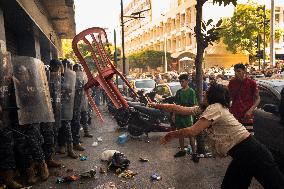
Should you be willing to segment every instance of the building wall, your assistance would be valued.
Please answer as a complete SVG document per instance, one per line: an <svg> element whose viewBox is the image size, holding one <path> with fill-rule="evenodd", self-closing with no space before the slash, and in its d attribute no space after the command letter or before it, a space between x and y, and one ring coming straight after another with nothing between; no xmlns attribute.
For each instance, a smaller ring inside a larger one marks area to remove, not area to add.
<svg viewBox="0 0 284 189"><path fill-rule="evenodd" d="M196 42L193 30L194 30L196 13L195 8L196 1L188 0L171 0L171 9L160 17L160 19L154 20L138 30L134 31L125 35L125 51L127 55L147 49L164 51L166 46L166 51L170 52L175 59L184 52L188 52L196 54ZM218 62L221 66L230 67L233 63L244 62L248 63L248 55L233 55L231 52L226 55L216 55L212 54L205 57L209 65L215 65L214 62ZM204 11L204 19L213 18L213 20L217 20L222 16L231 16L235 8L231 5L224 7L216 7L216 5L212 5L212 2L208 1L204 6L203 13ZM276 17L276 26L282 28L284 31L284 14L283 7L279 6L276 6ZM275 42L276 52L284 52L284 33L279 40ZM216 14L209 14L211 9L217 10ZM222 62L222 58L224 59L226 63Z"/></svg>

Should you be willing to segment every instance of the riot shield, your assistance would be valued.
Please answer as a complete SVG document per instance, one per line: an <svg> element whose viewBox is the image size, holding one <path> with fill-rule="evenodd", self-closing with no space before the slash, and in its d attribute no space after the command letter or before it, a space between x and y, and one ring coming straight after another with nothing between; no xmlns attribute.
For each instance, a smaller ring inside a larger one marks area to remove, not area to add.
<svg viewBox="0 0 284 189"><path fill-rule="evenodd" d="M9 87L12 83L12 72L11 57L10 53L5 50L5 48L1 48L5 45L5 43L1 42L0 45L1 46L0 51L0 106L2 107L2 111L0 119L2 122L2 124L0 124L0 130L1 128L2 127L6 127L8 124L9 126L9 112L10 106L9 101Z"/></svg>
<svg viewBox="0 0 284 189"><path fill-rule="evenodd" d="M35 123L46 122L54 122L54 116L52 107L51 102L49 89L45 69L44 64L40 60L30 57L20 56L12 57L13 77L15 88L15 92L17 105L19 109L18 112L19 124L22 125Z"/></svg>
<svg viewBox="0 0 284 189"><path fill-rule="evenodd" d="M66 69L64 73L64 77L61 92L62 92L61 101L61 120L72 120L73 116L74 99L75 93L76 75L77 74L73 71L69 69Z"/></svg>
<svg viewBox="0 0 284 189"><path fill-rule="evenodd" d="M76 78L75 91L74 104L74 108L73 113L79 114L81 110L82 101L83 93L84 89L83 91L84 81L84 76L82 71L77 71L76 74Z"/></svg>
<svg viewBox="0 0 284 189"><path fill-rule="evenodd" d="M55 126L56 124L57 128L60 128L61 122L61 73L55 72L50 72L49 75L49 87L50 91L51 101L52 104L55 121Z"/></svg>

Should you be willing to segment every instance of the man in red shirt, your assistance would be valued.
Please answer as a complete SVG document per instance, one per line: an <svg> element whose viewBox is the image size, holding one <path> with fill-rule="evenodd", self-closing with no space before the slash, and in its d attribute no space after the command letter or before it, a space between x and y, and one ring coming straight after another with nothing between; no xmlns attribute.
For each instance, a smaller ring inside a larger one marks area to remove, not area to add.
<svg viewBox="0 0 284 189"><path fill-rule="evenodd" d="M232 105L230 109L230 111L236 118L241 123L246 126L252 126L253 122L253 112L260 102L260 98L258 89L257 85L255 81L247 77L246 76L246 68L243 64L239 63L234 66L235 76L229 83L228 87L229 89L230 96L232 101ZM246 128L250 129L249 127Z"/></svg>

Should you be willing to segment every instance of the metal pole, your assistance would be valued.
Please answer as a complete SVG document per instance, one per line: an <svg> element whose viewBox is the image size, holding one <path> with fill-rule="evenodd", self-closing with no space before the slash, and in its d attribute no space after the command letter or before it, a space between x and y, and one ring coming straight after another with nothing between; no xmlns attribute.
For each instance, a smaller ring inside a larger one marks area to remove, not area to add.
<svg viewBox="0 0 284 189"><path fill-rule="evenodd" d="M118 66L117 61L117 53L116 38L116 31L114 28L114 49L115 47L114 56L114 60L115 66L117 69L117 64ZM118 76L116 73L116 83L118 87Z"/></svg>
<svg viewBox="0 0 284 189"><path fill-rule="evenodd" d="M263 22L264 26L264 37L263 41L264 45L263 56L263 69L265 69L265 63L266 65L265 59L266 51L265 53L266 43L266 31L265 33L266 29L266 12L265 5L263 6L264 16Z"/></svg>
<svg viewBox="0 0 284 189"><path fill-rule="evenodd" d="M273 67L275 66L275 51L274 47L275 33L274 23L275 19L275 9L274 0L271 0L271 11L270 28L270 61Z"/></svg>
<svg viewBox="0 0 284 189"><path fill-rule="evenodd" d="M124 76L126 75L126 71L125 58L125 54L124 39L124 23L123 19L124 15L123 10L123 0L121 0L121 27L122 43L122 60L123 68L122 72Z"/></svg>
<svg viewBox="0 0 284 189"><path fill-rule="evenodd" d="M258 34L257 40L258 54L259 67L259 71L261 69L260 60L260 34Z"/></svg>
<svg viewBox="0 0 284 189"><path fill-rule="evenodd" d="M167 73L167 41L166 37L164 37L165 41L164 42L165 46L164 44L165 50L164 48L165 58L165 73Z"/></svg>

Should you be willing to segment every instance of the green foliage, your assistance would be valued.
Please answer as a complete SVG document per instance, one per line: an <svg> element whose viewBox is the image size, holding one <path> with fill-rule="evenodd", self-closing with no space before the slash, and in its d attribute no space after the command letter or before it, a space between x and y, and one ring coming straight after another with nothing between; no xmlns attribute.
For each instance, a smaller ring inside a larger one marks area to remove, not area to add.
<svg viewBox="0 0 284 189"><path fill-rule="evenodd" d="M145 51L140 52L132 54L133 55L128 56L128 59L130 63L130 68L141 68L145 69L149 66L150 68L155 69L158 67L159 67L163 66L164 58L164 51L145 50ZM171 62L171 58L170 53L167 53L167 61L170 62Z"/></svg>
<svg viewBox="0 0 284 189"><path fill-rule="evenodd" d="M260 47L262 50L264 46L263 42L264 26L264 14L266 18L265 27L266 43L266 47L269 42L270 36L270 10L266 10L264 13L263 7L259 7L258 5L254 3L248 4L242 4L237 6L232 18L228 19L222 24L223 30L221 31L224 42L228 47L228 51L229 50L234 53L239 53L244 51L249 52L252 62L257 52L257 38L258 34L261 34L262 38ZM280 37L282 33L279 29L276 29L276 39Z"/></svg>

